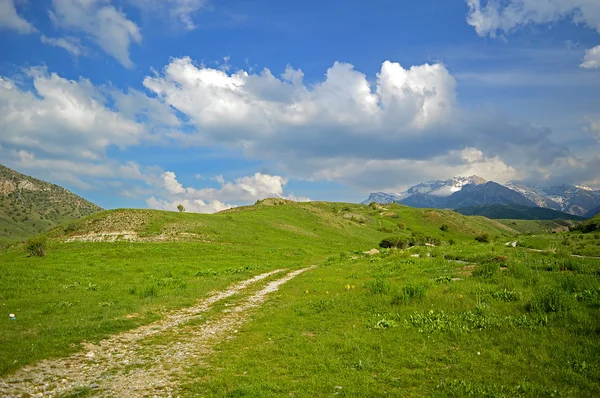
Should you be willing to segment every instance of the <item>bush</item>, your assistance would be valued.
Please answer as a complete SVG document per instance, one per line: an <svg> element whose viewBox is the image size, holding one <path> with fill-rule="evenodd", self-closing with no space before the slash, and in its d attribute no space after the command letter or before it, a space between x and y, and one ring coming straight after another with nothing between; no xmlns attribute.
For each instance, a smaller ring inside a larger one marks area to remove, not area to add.
<svg viewBox="0 0 600 398"><path fill-rule="evenodd" d="M486 262L477 267L473 272L473 276L479 276L485 278L494 278L499 274L500 270L500 264L497 262Z"/></svg>
<svg viewBox="0 0 600 398"><path fill-rule="evenodd" d="M440 230L444 232L448 232L449 230L449 226L447 224L443 224L440 228Z"/></svg>
<svg viewBox="0 0 600 398"><path fill-rule="evenodd" d="M385 278L377 278L377 279L369 281L365 284L365 288L367 288L371 293L372 294L386 294L390 291L391 287Z"/></svg>
<svg viewBox="0 0 600 398"><path fill-rule="evenodd" d="M380 247L385 248L398 248L403 249L413 245L413 243L411 239L407 237L399 236L394 236L392 237L388 237L383 239L379 244Z"/></svg>
<svg viewBox="0 0 600 398"><path fill-rule="evenodd" d="M41 236L37 236L30 239L26 242L26 250L30 256L37 256L42 257L46 255L45 251L47 239L47 237L42 235Z"/></svg>
<svg viewBox="0 0 600 398"><path fill-rule="evenodd" d="M491 238L489 234L487 233L483 233L474 237L475 240L482 243L489 243L491 240Z"/></svg>
<svg viewBox="0 0 600 398"><path fill-rule="evenodd" d="M392 301L392 305L406 304L412 301L416 301L420 300L424 298L426 294L426 287L422 285L414 284L408 284L400 291L393 295Z"/></svg>
<svg viewBox="0 0 600 398"><path fill-rule="evenodd" d="M527 310L531 312L548 313L568 312L571 307L571 301L569 296L563 292L557 289L555 290L549 290L539 296L534 298L527 306Z"/></svg>

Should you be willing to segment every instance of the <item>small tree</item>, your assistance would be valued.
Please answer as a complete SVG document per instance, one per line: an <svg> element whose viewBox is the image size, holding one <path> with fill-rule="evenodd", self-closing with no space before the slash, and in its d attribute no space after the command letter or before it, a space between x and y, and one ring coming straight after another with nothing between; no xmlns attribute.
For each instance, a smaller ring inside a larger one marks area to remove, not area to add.
<svg viewBox="0 0 600 398"><path fill-rule="evenodd" d="M475 240L482 243L489 243L491 240L491 238L489 234L487 233L482 233L482 234L475 236Z"/></svg>
<svg viewBox="0 0 600 398"><path fill-rule="evenodd" d="M25 246L26 250L30 256L34 256L43 257L46 255L45 251L47 239L46 236L41 235L32 238L27 241Z"/></svg>
<svg viewBox="0 0 600 398"><path fill-rule="evenodd" d="M177 207L177 209L180 211L178 212L183 212L185 211L185 207L181 204L180 203Z"/></svg>

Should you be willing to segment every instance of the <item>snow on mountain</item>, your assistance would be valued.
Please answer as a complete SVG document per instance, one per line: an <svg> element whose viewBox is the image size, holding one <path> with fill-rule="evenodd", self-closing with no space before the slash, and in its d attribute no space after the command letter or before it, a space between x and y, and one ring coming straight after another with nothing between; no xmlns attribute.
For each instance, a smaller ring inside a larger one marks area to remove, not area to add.
<svg viewBox="0 0 600 398"><path fill-rule="evenodd" d="M534 187L512 182L501 185L520 194L540 207L553 209L575 215L583 216L592 209L600 205L600 191L584 185L562 185L546 187ZM444 198L448 198L456 193L461 192L464 186L471 185L481 185L487 183L483 178L475 176L457 177L446 180L439 180L424 182L411 187L404 192L391 194L382 192L372 193L367 200L361 203L367 204L371 202L384 203L401 202L416 207L436 207L441 206L446 202Z"/></svg>
<svg viewBox="0 0 600 398"><path fill-rule="evenodd" d="M438 180L425 182L414 186L399 195L404 197L403 199L409 196L417 193L435 195L433 196L446 197L452 195L452 194L461 190L463 186L470 184L482 184L486 182L483 178L476 176L470 176L468 177L456 177L446 180Z"/></svg>

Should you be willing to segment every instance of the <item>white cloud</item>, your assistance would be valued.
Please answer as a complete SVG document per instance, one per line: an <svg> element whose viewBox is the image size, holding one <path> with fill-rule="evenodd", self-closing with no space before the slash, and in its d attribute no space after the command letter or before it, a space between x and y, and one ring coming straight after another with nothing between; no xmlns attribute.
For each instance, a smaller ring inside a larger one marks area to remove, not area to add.
<svg viewBox="0 0 600 398"><path fill-rule="evenodd" d="M366 135L383 129L394 135L416 132L442 123L450 117L455 106L455 81L444 66L439 64L415 66L405 70L400 64L386 61L377 77L376 89L372 89L365 75L355 70L352 65L337 62L328 70L324 81L309 87L303 84L303 71L288 68L281 78L277 78L266 68L259 74L250 74L242 70L231 74L221 70L195 65L189 57L174 59L165 69L162 76L146 77L143 85L168 104L188 115L198 128L197 140L235 142L270 137L283 131L301 128L338 129L343 128Z"/></svg>
<svg viewBox="0 0 600 398"><path fill-rule="evenodd" d="M510 0L504 1L488 0L484 5L482 0L466 0L469 7L467 22L473 27L480 36L496 37L503 34L509 34L522 27L532 24L546 24L568 18L575 24L583 24L600 33L600 1L596 0ZM581 67L586 68L600 68L600 46L585 51L585 57Z"/></svg>
<svg viewBox="0 0 600 398"><path fill-rule="evenodd" d="M579 66L586 69L595 69L600 68L600 45L595 47L587 50L584 57L584 62Z"/></svg>
<svg viewBox="0 0 600 398"><path fill-rule="evenodd" d="M220 175L213 179L221 184L219 188L213 188L207 187L198 189L190 187L185 187L178 181L174 172L165 171L154 185L159 191L159 199L154 196L147 199L147 203L151 208L175 211L178 204L182 204L187 211L205 213L220 211L235 206L224 202L248 204L253 203L257 200L271 197L288 199L298 201L307 201L310 199L303 197L298 197L292 194L284 195L284 188L289 179L280 176L257 173L251 176L242 177L227 183Z"/></svg>
<svg viewBox="0 0 600 398"><path fill-rule="evenodd" d="M362 187L389 184L382 175L416 179L415 171L402 175L405 169L400 168L387 173L375 173L363 180L350 165L401 164L412 170L412 165L420 164L416 172L430 164L440 172L441 160L456 161L454 154L466 146L476 147L487 161L477 165L498 179L512 172L500 165L522 166L533 170L536 163L551 164L555 158L568 155L568 150L551 142L549 129L539 129L525 123L513 124L505 116L462 108L456 98L456 81L443 64L427 64L405 68L396 63L385 60L373 83L351 65L337 62L327 70L323 81L308 85L304 84L302 71L288 67L279 78L267 69L257 74L241 70L230 72L195 64L190 58L173 59L161 73L144 79L144 85L162 101L185 114L196 127L196 131L173 133L171 137L190 145L225 145L239 148L249 157L272 160L284 172L294 178L342 180L348 184Z"/></svg>
<svg viewBox="0 0 600 398"><path fill-rule="evenodd" d="M132 4L136 6L143 11L163 15L168 15L189 30L194 30L196 26L193 21L193 15L208 6L208 0L127 0Z"/></svg>
<svg viewBox="0 0 600 398"><path fill-rule="evenodd" d="M38 153L66 156L70 158L90 158L103 156L104 152L108 146L115 145L122 148L139 144L143 137L147 136L146 126L133 119L126 118L106 105L109 101L104 92L86 79L75 81L65 79L54 73L50 74L43 68L34 68L27 71L33 82L33 92L21 89L11 80L0 76L0 128L3 132L0 136L0 144L14 148L34 150Z"/></svg>
<svg viewBox="0 0 600 398"><path fill-rule="evenodd" d="M142 39L139 27L135 23L128 19L124 13L107 4L105 0L53 0L53 9L50 13L51 18L56 25L66 29L85 33L107 53L116 59L127 68L132 68L134 65L129 56L129 47L131 43L140 43Z"/></svg>
<svg viewBox="0 0 600 398"><path fill-rule="evenodd" d="M185 187L177 181L175 173L168 171L162 174L160 187L164 189L168 195L178 195L184 197L196 199L209 200L219 199L220 200L237 202L242 201L248 202L269 197L284 197L284 188L289 180L280 176L272 176L267 174L257 173L253 175L239 178L232 182L226 182L222 177L216 180L221 184L220 188L207 188L197 189L190 187Z"/></svg>
<svg viewBox="0 0 600 398"><path fill-rule="evenodd" d="M33 33L37 31L33 25L18 15L15 5L14 0L0 0L0 28L11 29L23 34Z"/></svg>
<svg viewBox="0 0 600 398"><path fill-rule="evenodd" d="M54 47L58 47L63 49L70 53L75 57L86 55L88 52L87 48L83 47L79 39L75 37L69 36L58 38L50 38L43 35L40 38L41 43L49 45Z"/></svg>
<svg viewBox="0 0 600 398"><path fill-rule="evenodd" d="M183 205L186 212L210 214L235 207L235 206L223 203L217 200L206 202L198 199L194 200L183 199L170 201L168 200L158 199L154 197L150 197L146 202L149 208L159 210L178 211L178 205Z"/></svg>
<svg viewBox="0 0 600 398"><path fill-rule="evenodd" d="M590 117L586 118L588 123L587 131L599 142L600 142L600 116L596 116L598 117Z"/></svg>
<svg viewBox="0 0 600 398"><path fill-rule="evenodd" d="M583 23L587 26L600 32L600 3L596 0L511 0L503 1L489 0L485 2L478 0L466 0L469 7L467 21L481 37L487 35L494 37L502 33L510 33L519 28L531 24L544 24L554 22L566 18L571 18L574 23Z"/></svg>
<svg viewBox="0 0 600 398"><path fill-rule="evenodd" d="M320 171L316 173L315 178L319 180L328 180L342 182L366 190L402 191L416 183L429 180L450 178L456 176L464 176L477 175L489 180L501 182L520 179L526 175L507 164L498 156L486 157L480 149L469 147L462 150L454 150L442 155L429 159L422 160L416 159L401 159L377 160L347 159L343 162L328 161L319 167Z"/></svg>

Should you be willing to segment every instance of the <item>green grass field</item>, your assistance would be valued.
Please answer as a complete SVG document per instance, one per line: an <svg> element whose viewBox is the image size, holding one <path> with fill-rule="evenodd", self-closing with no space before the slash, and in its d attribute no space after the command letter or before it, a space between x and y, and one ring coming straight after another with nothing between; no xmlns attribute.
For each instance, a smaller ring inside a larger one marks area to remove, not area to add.
<svg viewBox="0 0 600 398"><path fill-rule="evenodd" d="M49 231L45 257L29 257L23 245L12 246L0 253L0 301L5 314L0 322L0 375L5 376L41 359L65 356L82 350L82 341L92 342L160 319L173 310L190 306L209 292L273 269L297 269L313 264L318 266L285 283L251 314L235 338L218 340L208 360L191 364L178 375L178 392L183 396L405 396L600 396L600 260L570 255L600 256L600 237L594 234L568 233L521 235L510 224L438 210L416 209L398 205L368 206L334 203L298 204L269 199L254 206L208 215L132 210L118 210L100 213ZM374 256L362 254L387 237L426 237L437 246L418 246L405 250L387 249ZM236 295L212 309L201 322L223 319L242 297ZM480 243L473 238L487 233L490 243ZM94 390L82 389L81 394L94 395ZM517 248L504 243L517 240ZM14 312L16 321L6 316Z"/></svg>

